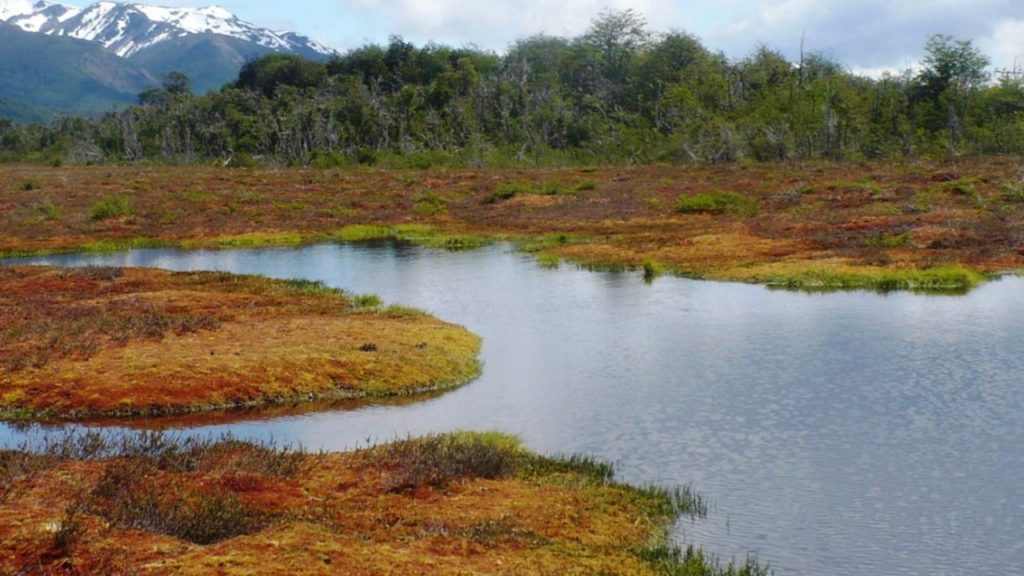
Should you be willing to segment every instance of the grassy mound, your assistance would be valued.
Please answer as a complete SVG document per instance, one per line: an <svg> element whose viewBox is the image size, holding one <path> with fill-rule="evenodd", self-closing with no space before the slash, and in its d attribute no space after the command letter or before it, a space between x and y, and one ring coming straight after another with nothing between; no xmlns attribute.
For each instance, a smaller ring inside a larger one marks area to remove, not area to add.
<svg viewBox="0 0 1024 576"><path fill-rule="evenodd" d="M160 434L115 437L92 434L54 438L41 450L0 453L0 572L79 573L274 574L615 574L760 575L768 572L753 561L737 566L723 566L697 549L680 550L667 544L667 527L680 515L701 516L705 508L700 498L688 490L631 487L614 482L610 466L584 458L545 458L524 450L515 438L497 434L460 433L407 440L346 453L314 454L227 439L176 441Z"/></svg>
<svg viewBox="0 0 1024 576"><path fill-rule="evenodd" d="M273 404L328 398L401 395L458 385L474 378L478 371L479 338L462 328L441 322L415 310L381 307L376 297L352 297L318 283L216 273L172 273L158 270L95 268L61 270L44 267L0 268L0 417L73 417L177 414L234 407Z"/></svg>

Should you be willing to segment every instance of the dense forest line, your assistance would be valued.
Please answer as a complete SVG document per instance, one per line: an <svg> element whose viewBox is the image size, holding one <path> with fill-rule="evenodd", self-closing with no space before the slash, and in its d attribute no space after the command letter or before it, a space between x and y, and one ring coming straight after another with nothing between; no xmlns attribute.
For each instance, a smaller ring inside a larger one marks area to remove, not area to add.
<svg viewBox="0 0 1024 576"><path fill-rule="evenodd" d="M765 46L740 61L731 61L684 32L652 34L641 16L629 10L599 14L585 34L575 38L536 36L515 42L504 55L477 49L428 44L419 48L394 36L386 46L370 44L321 63L278 53L245 64L236 82L201 97L190 93L188 77L174 72L163 77L163 85L140 94L139 105L93 118L62 116L45 125L18 126L0 119L0 160L87 163L154 161L164 163L216 162L234 165L257 163L328 166L355 164L424 167L434 165L485 166L587 163L713 162L823 158L856 160L893 157L1024 153L1024 74L1017 70L988 74L989 59L970 42L936 34L928 39L921 68L875 79L855 74L825 55L810 53L793 62Z"/></svg>

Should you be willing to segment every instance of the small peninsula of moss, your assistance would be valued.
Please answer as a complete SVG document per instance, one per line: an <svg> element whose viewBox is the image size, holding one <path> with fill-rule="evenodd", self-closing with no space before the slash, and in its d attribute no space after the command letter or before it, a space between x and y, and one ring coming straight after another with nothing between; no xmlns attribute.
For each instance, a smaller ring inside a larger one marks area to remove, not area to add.
<svg viewBox="0 0 1024 576"><path fill-rule="evenodd" d="M0 417L61 419L115 416L180 414L236 407L288 403L320 399L403 395L465 384L478 374L479 338L462 327L447 324L413 309L381 307L375 297L353 297L315 282L278 280L221 273L175 273L158 270L107 268L62 269L22 266L0 268Z"/></svg>
<svg viewBox="0 0 1024 576"><path fill-rule="evenodd" d="M723 565L693 546L683 551L670 544L667 529L678 516L701 517L707 505L688 489L637 488L614 482L611 466L582 457L548 458L526 451L515 438L495 433L458 433L405 440L343 453L310 453L229 439L180 441L157 433L111 437L95 432L48 439L43 450L0 451L0 573L79 574L286 574L574 575L605 574L613 575L764 576L770 572L755 561Z"/></svg>

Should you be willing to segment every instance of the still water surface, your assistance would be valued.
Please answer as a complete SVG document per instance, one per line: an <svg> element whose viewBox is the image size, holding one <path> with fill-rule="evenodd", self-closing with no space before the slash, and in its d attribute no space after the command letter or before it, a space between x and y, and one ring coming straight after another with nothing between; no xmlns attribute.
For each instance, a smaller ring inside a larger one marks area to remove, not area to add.
<svg viewBox="0 0 1024 576"><path fill-rule="evenodd" d="M457 429L498 430L520 435L530 448L546 453L584 453L617 463L620 478L637 483L692 484L714 503L707 521L681 523L677 537L728 557L756 554L780 575L1020 574L1024 563L1024 279L1011 278L989 284L963 297L860 293L808 294L770 291L759 286L660 278L649 286L635 273L592 273L568 267L547 271L505 245L459 254L395 245L326 245L294 249L208 252L136 251L120 254L52 257L34 260L65 265L130 265L182 270L215 270L320 280L351 292L378 294L387 302L420 307L444 319L464 325L484 337L482 378L463 388L414 405L366 407L195 428L200 435L230 431L238 436L301 443L309 448L346 449L373 440ZM0 443L17 443L27 434L0 423Z"/></svg>

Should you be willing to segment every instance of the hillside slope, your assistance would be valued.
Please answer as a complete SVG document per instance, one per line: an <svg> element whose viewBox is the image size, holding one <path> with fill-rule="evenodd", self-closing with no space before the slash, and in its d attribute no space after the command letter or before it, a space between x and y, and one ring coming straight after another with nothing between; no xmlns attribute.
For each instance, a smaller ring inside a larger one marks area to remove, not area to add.
<svg viewBox="0 0 1024 576"><path fill-rule="evenodd" d="M89 114L101 113L113 106L131 104L137 100L137 94L147 87L157 84L158 80L135 64L116 56L95 43L68 38L53 37L27 32L10 25L0 23L0 98L8 112L7 116L20 121L36 121L65 110Z"/></svg>

